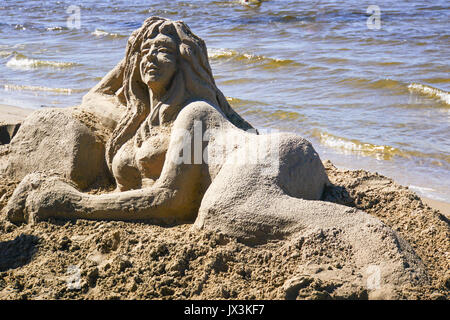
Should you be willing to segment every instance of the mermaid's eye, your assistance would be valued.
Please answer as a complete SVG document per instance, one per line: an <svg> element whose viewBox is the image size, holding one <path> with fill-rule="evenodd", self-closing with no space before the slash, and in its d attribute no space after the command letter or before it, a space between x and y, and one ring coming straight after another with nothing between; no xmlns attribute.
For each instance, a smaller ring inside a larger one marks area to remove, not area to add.
<svg viewBox="0 0 450 320"><path fill-rule="evenodd" d="M169 49L162 47L158 49L158 52L163 53L171 53L171 51Z"/></svg>

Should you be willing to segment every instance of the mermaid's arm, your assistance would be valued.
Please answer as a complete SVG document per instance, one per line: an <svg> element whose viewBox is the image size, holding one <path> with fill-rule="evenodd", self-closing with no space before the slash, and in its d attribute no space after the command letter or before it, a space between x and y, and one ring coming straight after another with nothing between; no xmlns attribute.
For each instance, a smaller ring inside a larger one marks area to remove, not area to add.
<svg viewBox="0 0 450 320"><path fill-rule="evenodd" d="M6 208L9 220L18 222L23 221L31 222L52 217L75 219L112 220L160 220L194 221L204 195L212 180L207 163L197 156L198 151L201 157L207 143L203 141L202 136L196 137L197 125L203 133L210 127L214 128L223 123L228 123L217 110L205 102L192 103L181 111L172 128L169 146L161 175L157 181L150 187L136 190L100 195L92 195L81 192L61 178L53 176L49 177L38 173L31 174L24 178L15 191ZM198 142L202 143L201 150L195 146Z"/></svg>
<svg viewBox="0 0 450 320"><path fill-rule="evenodd" d="M122 59L110 72L101 79L99 83L92 88L88 93L97 93L113 95L122 87L123 81L123 77L125 65L125 59Z"/></svg>

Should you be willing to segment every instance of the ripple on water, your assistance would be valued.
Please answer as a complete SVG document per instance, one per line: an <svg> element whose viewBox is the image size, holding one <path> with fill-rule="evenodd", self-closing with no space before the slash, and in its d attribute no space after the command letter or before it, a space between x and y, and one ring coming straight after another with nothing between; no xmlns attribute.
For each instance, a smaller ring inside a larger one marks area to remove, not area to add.
<svg viewBox="0 0 450 320"><path fill-rule="evenodd" d="M438 100L444 103L448 106L450 106L450 93L440 89L431 86L418 83L411 83L408 87L409 90L413 93L433 98Z"/></svg>
<svg viewBox="0 0 450 320"><path fill-rule="evenodd" d="M24 55L20 54L16 54L11 58L10 58L6 64L7 68L15 69L28 70L38 68L51 68L60 69L73 68L79 64L72 62L63 62L43 60L29 58Z"/></svg>
<svg viewBox="0 0 450 320"><path fill-rule="evenodd" d="M349 139L316 129L311 131L311 135L319 140L324 145L333 149L341 151L343 153L356 154L373 157L379 160L391 160L395 157L422 159L434 159L435 163L440 166L443 166L443 162L450 166L450 155L433 153L429 153L413 150L407 150L387 145L380 145L362 141L355 139Z"/></svg>
<svg viewBox="0 0 450 320"><path fill-rule="evenodd" d="M208 57L212 60L231 61L240 63L257 65L261 67L266 69L270 69L282 67L300 67L305 65L290 59L282 59L267 57L263 55L252 54L248 53L242 53L235 50L229 49L210 49L209 52Z"/></svg>
<svg viewBox="0 0 450 320"><path fill-rule="evenodd" d="M61 94L65 94L69 95L74 93L78 93L87 92L88 90L89 89L84 89L62 88L56 88L52 87L36 86L25 85L9 84L4 84L3 86L6 91L27 91L48 92L52 92Z"/></svg>

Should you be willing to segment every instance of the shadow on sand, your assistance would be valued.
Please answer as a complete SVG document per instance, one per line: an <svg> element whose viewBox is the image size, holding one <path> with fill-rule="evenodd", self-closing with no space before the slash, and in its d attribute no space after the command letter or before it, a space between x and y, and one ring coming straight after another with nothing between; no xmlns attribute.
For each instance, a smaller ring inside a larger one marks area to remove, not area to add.
<svg viewBox="0 0 450 320"><path fill-rule="evenodd" d="M13 240L6 241L0 242L0 272L20 267L29 263L37 250L37 245L39 241L39 238L33 235L21 234Z"/></svg>

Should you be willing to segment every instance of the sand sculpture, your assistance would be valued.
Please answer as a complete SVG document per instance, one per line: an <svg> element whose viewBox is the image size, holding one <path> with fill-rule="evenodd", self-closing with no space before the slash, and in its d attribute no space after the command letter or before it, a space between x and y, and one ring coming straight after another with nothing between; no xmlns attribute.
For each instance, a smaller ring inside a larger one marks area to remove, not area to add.
<svg viewBox="0 0 450 320"><path fill-rule="evenodd" d="M320 158L308 141L292 133L260 134L232 109L216 85L210 68L205 43L182 22L151 17L129 37L124 59L85 96L81 106L63 109L48 109L36 111L25 120L10 144L4 146L0 160L0 176L20 182L3 211L9 221L33 223L50 217L75 219L172 221L193 223L193 228L203 228L231 235L248 244L256 244L278 239L320 239L330 232L350 246L352 251L350 267L331 272L327 276L363 281L368 277L367 268L378 268L383 286L374 288L375 294L393 297L396 287L410 283L416 285L428 281L423 265L412 249L392 230L377 219L361 211L320 200L324 189L329 183ZM96 195L84 191L98 183L113 180L117 187L115 192Z"/></svg>

